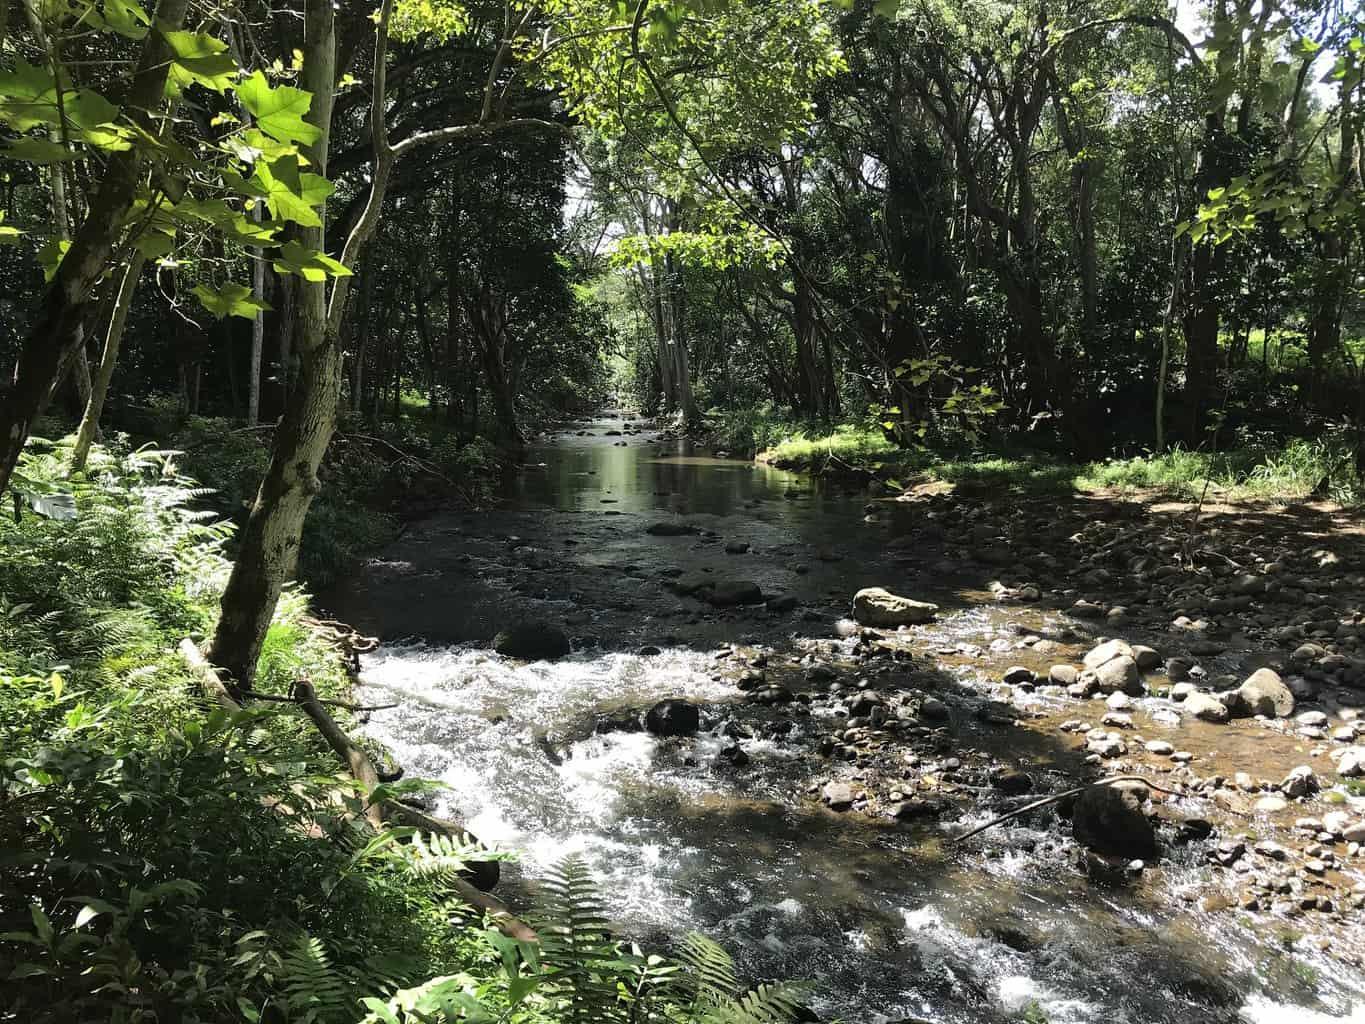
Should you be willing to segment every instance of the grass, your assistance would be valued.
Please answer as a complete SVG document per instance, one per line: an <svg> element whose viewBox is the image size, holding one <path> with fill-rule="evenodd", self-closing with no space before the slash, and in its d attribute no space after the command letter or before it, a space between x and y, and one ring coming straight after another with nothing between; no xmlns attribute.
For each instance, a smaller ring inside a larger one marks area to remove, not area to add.
<svg viewBox="0 0 1365 1024"><path fill-rule="evenodd" d="M852 425L842 425L828 435L811 437L800 431L761 453L761 459L781 466L790 465L805 466L816 465L836 459L859 465L873 458L893 454L898 449L884 437L881 431L862 428Z"/></svg>
<svg viewBox="0 0 1365 1024"><path fill-rule="evenodd" d="M817 473L850 467L866 470L895 485L917 481L942 481L962 488L994 493L1047 494L1085 493L1156 494L1188 500L1198 499L1208 486L1209 494L1222 500L1289 502L1322 495L1318 485L1327 480L1326 496L1347 506L1365 502L1365 483L1355 473L1345 440L1295 439L1276 445L1210 452L1173 449L1163 453L1077 464L1034 453L1004 454L986 452L968 454L897 450L880 432L846 424L822 436L796 425L758 452L757 459L786 468Z"/></svg>

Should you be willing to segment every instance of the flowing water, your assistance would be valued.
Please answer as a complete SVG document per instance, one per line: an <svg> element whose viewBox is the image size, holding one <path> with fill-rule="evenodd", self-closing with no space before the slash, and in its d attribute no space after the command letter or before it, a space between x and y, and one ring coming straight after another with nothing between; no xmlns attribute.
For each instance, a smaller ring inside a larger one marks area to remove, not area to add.
<svg viewBox="0 0 1365 1024"><path fill-rule="evenodd" d="M775 616L761 610L714 614L668 590L671 578L699 571L756 580L766 592L799 595L804 607L845 605L856 587L888 581L886 546L902 513L891 507L865 517L865 496L823 491L790 474L744 462L700 456L648 433L606 434L620 418L589 424L533 451L495 509L424 520L334 598L333 608L386 640L363 664L361 697L399 706L373 714L366 732L389 746L410 775L439 779L452 787L442 806L483 840L521 851L520 863L505 872L510 901L533 898L534 877L569 852L587 858L621 932L660 947L690 928L705 931L736 954L747 977L807 979L817 984L812 1006L824 1018L858 1022L1164 1022L1365 1020L1362 980L1298 943L1289 929L1230 914L1213 917L1171 895L1208 877L1199 848L1184 847L1134 887L1097 887L1056 853L1068 841L1043 818L1000 830L970 849L953 848L946 838L997 810L985 803L968 819L912 827L826 811L810 793L811 781L830 769L811 750L820 718L796 716L789 736L744 742L751 762L739 768L720 755L725 741L705 731L729 717L751 722L757 711L737 704L733 683L721 681L714 652L722 642L761 642L777 650L809 650L815 637L834 658L852 642L839 640L836 614ZM981 608L974 599L982 583L901 569L896 588L944 602L946 618L933 643L1007 637L1022 615L1030 629L1056 625L1041 614ZM576 653L556 663L508 662L485 649L488 638L507 621L527 617L555 622L576 638ZM685 697L708 706L696 739L662 740L639 731L594 731L597 723L668 697ZM714 534L650 537L645 525L674 518ZM747 554L725 553L736 542L751 545ZM1034 749L1040 763L1062 752Z"/></svg>

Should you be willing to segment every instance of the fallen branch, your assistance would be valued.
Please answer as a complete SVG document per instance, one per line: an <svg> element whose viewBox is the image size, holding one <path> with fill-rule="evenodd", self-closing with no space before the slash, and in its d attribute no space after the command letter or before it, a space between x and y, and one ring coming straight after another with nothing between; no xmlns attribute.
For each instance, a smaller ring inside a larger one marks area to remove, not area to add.
<svg viewBox="0 0 1365 1024"><path fill-rule="evenodd" d="M313 697L317 702L323 705L340 708L352 712L368 712L391 709L400 706L396 703L392 703L376 705L360 705L336 700ZM241 691L241 696L248 698L269 702L290 703L298 703L298 699L291 696L261 693L256 691Z"/></svg>
<svg viewBox="0 0 1365 1024"><path fill-rule="evenodd" d="M1037 800L998 817L975 829L953 838L952 843L958 844L998 825L1033 811L1076 795L1091 789L1107 786L1122 782L1139 782L1153 790L1177 797L1183 797L1187 794L1164 788L1139 775L1124 775L1102 780Z"/></svg>
<svg viewBox="0 0 1365 1024"><path fill-rule="evenodd" d="M302 709L367 795L381 784L369 756L336 724L308 680L300 680L294 684L292 701ZM484 913L503 934L520 941L537 942L538 937L534 930L518 919L504 903L482 890L482 886L492 887L498 879L499 869L496 861L470 863L473 882L456 877L450 883L462 900ZM365 816L374 828L383 830L388 820L429 832L456 836L468 840L473 838L459 823L433 816L395 800L381 800L367 804ZM227 710L236 711L241 708L193 641L185 637L178 647L188 666L198 677L207 694ZM293 813L280 805L281 813Z"/></svg>

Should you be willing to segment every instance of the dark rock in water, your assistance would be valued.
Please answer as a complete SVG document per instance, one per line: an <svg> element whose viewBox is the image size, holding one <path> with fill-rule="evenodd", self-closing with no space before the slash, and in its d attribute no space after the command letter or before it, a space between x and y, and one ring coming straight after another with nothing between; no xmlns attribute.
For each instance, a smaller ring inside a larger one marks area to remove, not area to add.
<svg viewBox="0 0 1365 1024"><path fill-rule="evenodd" d="M1108 785L1090 788L1077 796L1072 813L1073 834L1077 841L1096 852L1122 858L1153 859L1157 852L1155 830L1143 810L1143 795L1145 788L1122 785Z"/></svg>
<svg viewBox="0 0 1365 1024"><path fill-rule="evenodd" d="M638 656L645 657L649 657L656 656L662 653L661 649L654 645L643 645L637 652Z"/></svg>
<svg viewBox="0 0 1365 1024"><path fill-rule="evenodd" d="M732 580L723 580L715 583L713 587L701 594L702 598L712 605L718 607L727 607L740 605L759 604L764 600L760 587L752 581Z"/></svg>
<svg viewBox="0 0 1365 1024"><path fill-rule="evenodd" d="M750 758L746 751L737 743L722 748L719 756L738 767L746 765L750 762Z"/></svg>
<svg viewBox="0 0 1365 1024"><path fill-rule="evenodd" d="M933 817L943 812L944 806L938 801L916 798L911 798L893 805L889 810L889 815L897 820L904 821L922 817Z"/></svg>
<svg viewBox="0 0 1365 1024"><path fill-rule="evenodd" d="M1020 685L1034 682L1035 676L1034 672L1029 668L1022 666L1012 666L1006 670L1002 678L1003 682L1010 685Z"/></svg>
<svg viewBox="0 0 1365 1024"><path fill-rule="evenodd" d="M649 525L645 531L648 535L659 536L681 536L695 534L699 532L697 528L688 524L676 521L661 521Z"/></svg>
<svg viewBox="0 0 1365 1024"><path fill-rule="evenodd" d="M1033 787L1033 780L1028 774L1017 769L1008 768L993 777L991 781L994 788L1008 795L1019 795L1030 792Z"/></svg>
<svg viewBox="0 0 1365 1024"><path fill-rule="evenodd" d="M700 725L699 707L686 701L678 700L664 700L654 705L645 713L645 727L650 733L660 736L691 736L696 734Z"/></svg>
<svg viewBox="0 0 1365 1024"><path fill-rule="evenodd" d="M726 553L736 555L748 553L750 549L750 545L746 542L737 541L733 541L726 544L724 549Z"/></svg>
<svg viewBox="0 0 1365 1024"><path fill-rule="evenodd" d="M795 595L786 594L769 597L765 605L770 612L780 613L794 610L798 605L798 600Z"/></svg>
<svg viewBox="0 0 1365 1024"><path fill-rule="evenodd" d="M535 623L519 623L497 634L493 642L493 648L499 655L526 660L553 660L568 654L571 648L569 640L562 631L548 625Z"/></svg>
<svg viewBox="0 0 1365 1024"><path fill-rule="evenodd" d="M623 711L609 713L599 717L595 724L594 731L599 734L614 732L639 732L642 727L639 712Z"/></svg>

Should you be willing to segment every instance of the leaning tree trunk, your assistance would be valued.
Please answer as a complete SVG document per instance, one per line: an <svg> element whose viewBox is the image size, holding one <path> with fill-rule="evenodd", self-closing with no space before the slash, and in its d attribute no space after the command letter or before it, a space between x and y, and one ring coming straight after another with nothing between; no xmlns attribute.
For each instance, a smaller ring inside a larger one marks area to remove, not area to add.
<svg viewBox="0 0 1365 1024"><path fill-rule="evenodd" d="M342 355L335 333L328 329L326 282L296 281L294 308L298 365L297 378L274 436L271 459L240 538L239 552L221 602L221 613L211 644L211 660L229 673L236 692L251 688L263 642L283 586L295 573L302 527L313 498L321 488L316 474L334 431L341 386ZM305 150L317 174L325 175L333 98L335 44L332 0L306 0L302 86L313 95L307 120L319 130L319 139ZM310 249L323 250L323 228L301 228L298 241ZM284 336L290 336L290 324L282 324Z"/></svg>
<svg viewBox="0 0 1365 1024"><path fill-rule="evenodd" d="M0 393L0 492L7 486L35 418L67 364L81 344L85 308L95 285L107 267L136 194L142 158L137 147L109 154L103 178L42 301L22 347L12 383ZM147 35L123 110L146 132L155 132L150 113L162 103L172 55L163 33L183 27L189 0L161 0L156 12L156 28Z"/></svg>
<svg viewBox="0 0 1365 1024"><path fill-rule="evenodd" d="M114 303L108 325L100 363L92 378L90 392L79 428L71 459L71 469L76 472L84 468L93 442L96 438L100 419L116 363L130 308L146 259L142 253L135 252L126 267Z"/></svg>

